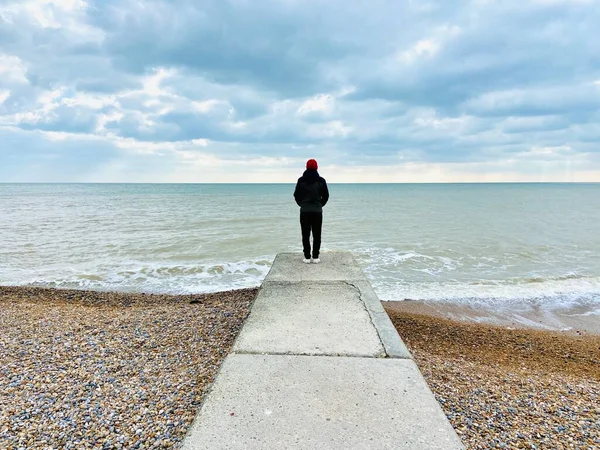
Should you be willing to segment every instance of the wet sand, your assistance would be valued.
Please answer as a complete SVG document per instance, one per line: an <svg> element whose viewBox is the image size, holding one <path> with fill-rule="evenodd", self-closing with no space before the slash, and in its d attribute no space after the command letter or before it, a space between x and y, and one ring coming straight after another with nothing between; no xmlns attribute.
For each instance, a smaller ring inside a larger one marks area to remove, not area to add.
<svg viewBox="0 0 600 450"><path fill-rule="evenodd" d="M468 449L515 448L560 449L564 448L593 449L600 448L600 336L591 332L597 330L597 323L590 327L577 322L569 332L551 331L527 328L521 320L513 322L505 317L486 317L482 310L463 309L455 306L434 307L420 302L382 302L399 333L409 348L437 399ZM452 321L448 316L462 319Z"/></svg>
<svg viewBox="0 0 600 450"><path fill-rule="evenodd" d="M554 331L577 335L591 334L600 335L600 306L596 311L581 307L576 307L550 310L536 306L518 309L516 308L500 310L493 310L488 308L448 303L407 300L403 301L382 302L397 311L428 315L459 321L502 326L509 329L521 328Z"/></svg>

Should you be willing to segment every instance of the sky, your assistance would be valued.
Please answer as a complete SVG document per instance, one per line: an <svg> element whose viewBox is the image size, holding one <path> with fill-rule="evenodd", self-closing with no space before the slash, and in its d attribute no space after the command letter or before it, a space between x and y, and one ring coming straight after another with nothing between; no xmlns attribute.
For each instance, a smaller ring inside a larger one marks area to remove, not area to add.
<svg viewBox="0 0 600 450"><path fill-rule="evenodd" d="M296 182L310 157L318 160L320 173L330 182L409 182L600 181L600 0L474 0L470 1L386 0L0 0L0 182Z"/></svg>

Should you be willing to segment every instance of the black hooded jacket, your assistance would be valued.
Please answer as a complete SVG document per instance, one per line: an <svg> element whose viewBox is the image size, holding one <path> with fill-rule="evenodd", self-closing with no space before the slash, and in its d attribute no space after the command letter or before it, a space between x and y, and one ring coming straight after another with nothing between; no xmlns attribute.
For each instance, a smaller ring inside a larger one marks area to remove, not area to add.
<svg viewBox="0 0 600 450"><path fill-rule="evenodd" d="M308 169L303 173L303 176L298 179L294 193L295 202L301 207L300 212L322 212L322 208L327 202L329 198L329 194L326 180L319 175L317 171L318 170Z"/></svg>

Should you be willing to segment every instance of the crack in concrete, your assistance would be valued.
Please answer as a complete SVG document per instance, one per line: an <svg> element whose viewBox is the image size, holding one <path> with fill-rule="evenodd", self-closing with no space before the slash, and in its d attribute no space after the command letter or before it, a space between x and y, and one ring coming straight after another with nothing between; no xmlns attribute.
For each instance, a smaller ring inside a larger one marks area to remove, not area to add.
<svg viewBox="0 0 600 450"><path fill-rule="evenodd" d="M313 357L336 358L359 358L363 359L368 358L373 358L377 359L378 357L371 354L357 354L335 353L320 353L306 352L302 353L288 352L279 352L275 351L263 352L247 350L240 351L231 351L230 354L233 355L239 355L270 356L292 356Z"/></svg>
<svg viewBox="0 0 600 450"><path fill-rule="evenodd" d="M379 330L374 321L371 311L367 307L362 297L362 292L359 287L350 282L344 280L340 280L345 284L355 289L358 293L359 299L362 306L367 313L371 324L375 330L382 349L382 355L386 358L390 356L387 353L385 345L381 336Z"/></svg>

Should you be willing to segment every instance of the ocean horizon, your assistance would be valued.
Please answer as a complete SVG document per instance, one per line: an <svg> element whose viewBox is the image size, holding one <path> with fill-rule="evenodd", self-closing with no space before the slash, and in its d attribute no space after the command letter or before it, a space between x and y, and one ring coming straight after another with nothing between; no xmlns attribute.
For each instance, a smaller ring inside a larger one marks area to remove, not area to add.
<svg viewBox="0 0 600 450"><path fill-rule="evenodd" d="M600 233L596 232L600 217L600 183L330 183L331 200L324 210L323 251L351 250L382 300L418 300L483 305L493 308L545 307L550 308L583 307L592 314L600 314ZM277 252L301 252L298 209L292 197L294 183L1 183L0 188L0 285L21 285L133 292L198 293L259 286Z"/></svg>
<svg viewBox="0 0 600 450"><path fill-rule="evenodd" d="M33 182L29 181L17 182L4 182L0 181L0 185L62 185L60 184L70 185L74 184L81 185L295 185L295 182L88 182L72 181L50 182ZM600 185L600 182L550 181L523 181L519 182L507 181L496 181L482 182L478 181L450 182L387 182L383 183L373 182L329 182L328 180L327 185L497 185L495 184L504 185Z"/></svg>

